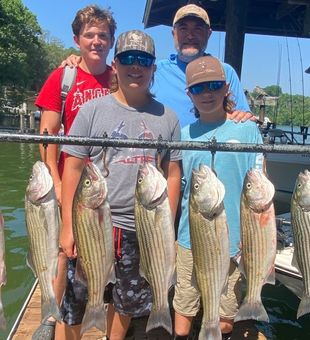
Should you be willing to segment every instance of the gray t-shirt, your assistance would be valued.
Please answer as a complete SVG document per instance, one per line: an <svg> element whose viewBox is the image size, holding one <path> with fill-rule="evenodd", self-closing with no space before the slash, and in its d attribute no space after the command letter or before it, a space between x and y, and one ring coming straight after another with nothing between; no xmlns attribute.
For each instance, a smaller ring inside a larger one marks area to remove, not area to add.
<svg viewBox="0 0 310 340"><path fill-rule="evenodd" d="M156 139L161 135L164 140L180 140L180 128L178 119L175 113L162 105L154 99L150 100L149 104L139 110L122 104L115 99L113 95L103 97L92 100L83 105L75 119L68 135L75 136L102 137L106 131L109 138L130 139ZM134 198L136 181L139 164L147 162L151 162L155 165L156 149L129 148L117 147L108 147L106 152L105 161L109 171L109 176L106 178L108 187L108 197L111 209L113 224L118 227L130 230L135 230L134 215ZM89 157L103 172L103 148L96 146L87 146L65 145L62 151L79 158L84 158ZM175 161L181 159L181 150L162 150L161 157L168 160Z"/></svg>

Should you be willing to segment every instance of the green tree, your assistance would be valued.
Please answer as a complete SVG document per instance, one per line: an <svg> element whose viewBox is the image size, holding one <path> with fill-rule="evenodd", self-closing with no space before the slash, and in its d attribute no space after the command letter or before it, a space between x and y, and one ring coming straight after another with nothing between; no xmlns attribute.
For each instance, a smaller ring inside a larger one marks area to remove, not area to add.
<svg viewBox="0 0 310 340"><path fill-rule="evenodd" d="M38 53L42 47L39 38L41 31L40 27L37 22L36 17L22 4L20 0L0 0L0 85L13 86L31 86L37 72L34 71L33 64L36 65L40 54Z"/></svg>
<svg viewBox="0 0 310 340"><path fill-rule="evenodd" d="M270 96L280 96L282 94L282 90L280 86L276 85L270 85L272 86L268 86L264 88L264 91Z"/></svg>

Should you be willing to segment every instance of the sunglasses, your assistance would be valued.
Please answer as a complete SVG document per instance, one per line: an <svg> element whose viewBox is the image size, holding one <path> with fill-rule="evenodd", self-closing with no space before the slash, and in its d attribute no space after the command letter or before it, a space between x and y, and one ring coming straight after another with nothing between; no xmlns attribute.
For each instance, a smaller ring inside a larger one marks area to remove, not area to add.
<svg viewBox="0 0 310 340"><path fill-rule="evenodd" d="M224 81L209 81L207 82L200 83L190 86L188 89L190 93L194 95L198 95L202 93L207 89L207 90L212 92L217 91L223 88L226 82Z"/></svg>
<svg viewBox="0 0 310 340"><path fill-rule="evenodd" d="M119 60L120 64L125 65L132 65L135 63L143 67L149 67L152 65L153 65L155 58L151 56L144 55L124 54L125 55L119 54L121 55L117 56L118 60Z"/></svg>

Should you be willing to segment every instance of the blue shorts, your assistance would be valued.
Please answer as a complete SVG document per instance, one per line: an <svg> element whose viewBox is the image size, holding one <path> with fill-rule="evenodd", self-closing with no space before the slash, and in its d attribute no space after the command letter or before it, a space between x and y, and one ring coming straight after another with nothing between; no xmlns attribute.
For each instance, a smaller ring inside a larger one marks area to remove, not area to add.
<svg viewBox="0 0 310 340"><path fill-rule="evenodd" d="M141 317L149 314L151 310L152 302L151 290L149 285L145 279L140 276L139 271L139 263L140 257L138 243L135 231L130 231L114 227L114 233L115 253L116 261L115 266L116 284L109 284L106 289L104 301L113 304L116 311L120 314L135 317ZM87 288L79 281L75 280L75 274L76 260L69 260L68 264L67 285L62 304L63 321L69 325L74 325L81 324L83 317L87 301Z"/></svg>

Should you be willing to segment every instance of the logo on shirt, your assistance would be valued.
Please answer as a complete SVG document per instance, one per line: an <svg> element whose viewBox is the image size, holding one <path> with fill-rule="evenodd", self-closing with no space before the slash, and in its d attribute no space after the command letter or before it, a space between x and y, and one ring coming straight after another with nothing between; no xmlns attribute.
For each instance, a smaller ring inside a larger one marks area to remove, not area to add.
<svg viewBox="0 0 310 340"><path fill-rule="evenodd" d="M143 164L147 162L153 162L155 158L153 152L150 152L151 149L133 148L129 148L113 147L110 154L111 158L111 163L134 164ZM111 134L111 138L118 139L128 139L128 135L124 130L126 126L125 122L121 121L113 131ZM137 136L137 139L154 139L154 133L150 130L145 122L141 121L140 125L141 129Z"/></svg>

